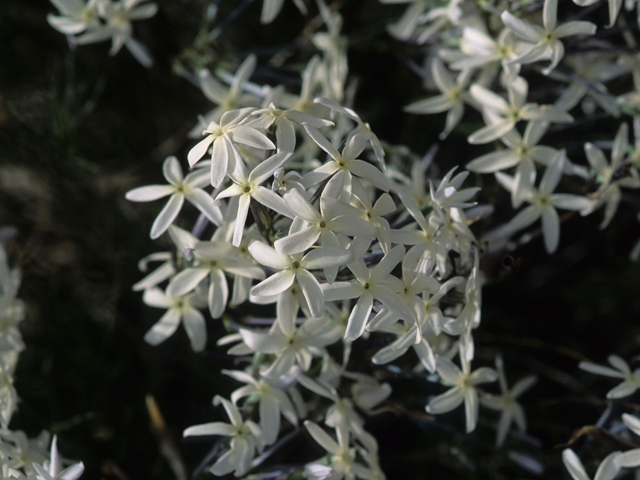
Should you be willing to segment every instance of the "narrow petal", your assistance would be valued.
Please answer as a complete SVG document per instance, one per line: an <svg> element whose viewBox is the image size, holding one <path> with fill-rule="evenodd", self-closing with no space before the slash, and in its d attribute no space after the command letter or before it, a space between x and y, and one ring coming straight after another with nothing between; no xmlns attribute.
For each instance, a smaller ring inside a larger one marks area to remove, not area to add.
<svg viewBox="0 0 640 480"><path fill-rule="evenodd" d="M302 290L310 310L314 318L320 318L324 313L324 294L316 278L306 270L300 269L296 275L296 279Z"/></svg>
<svg viewBox="0 0 640 480"><path fill-rule="evenodd" d="M211 196L201 189L195 189L185 196L187 200L192 204L211 221L214 225L221 226L224 221L220 207L214 205L214 201Z"/></svg>
<svg viewBox="0 0 640 480"><path fill-rule="evenodd" d="M200 71L199 76L201 89L207 98L218 104L222 104L225 100L227 93L226 88L211 74L209 70L205 69Z"/></svg>
<svg viewBox="0 0 640 480"><path fill-rule="evenodd" d="M276 295L288 289L295 282L295 273L291 270L282 270L267 278L251 289L251 295L261 296Z"/></svg>
<svg viewBox="0 0 640 480"><path fill-rule="evenodd" d="M289 256L278 253L274 248L259 241L253 241L249 244L248 249L253 258L259 263L268 267L279 270L288 269L291 262Z"/></svg>
<svg viewBox="0 0 640 480"><path fill-rule="evenodd" d="M375 282L383 281L402 260L406 251L402 245L397 245L382 258L378 264L373 270L371 274L370 279Z"/></svg>
<svg viewBox="0 0 640 480"><path fill-rule="evenodd" d="M515 121L508 118L501 120L496 123L486 126L478 130L468 137L468 142L472 144L483 144L497 139L504 135L513 129L515 125Z"/></svg>
<svg viewBox="0 0 640 480"><path fill-rule="evenodd" d="M202 140L191 149L188 154L188 161L190 166L192 166L200 160L207 152L214 139L214 135L209 135Z"/></svg>
<svg viewBox="0 0 640 480"><path fill-rule="evenodd" d="M615 387L607 393L607 399L615 399L624 398L634 393L638 389L638 385L627 381L626 381Z"/></svg>
<svg viewBox="0 0 640 480"><path fill-rule="evenodd" d="M310 223L318 223L323 219L317 211L301 193L296 189L292 189L284 195L284 199L292 212L299 217Z"/></svg>
<svg viewBox="0 0 640 480"><path fill-rule="evenodd" d="M571 21L561 25L555 30L554 34L556 38L561 38L569 36L578 35L592 35L597 31L597 26L591 22L585 21Z"/></svg>
<svg viewBox="0 0 640 480"><path fill-rule="evenodd" d="M477 424L479 404L478 399L478 395L477 391L473 388L468 388L464 390L464 402L465 406L466 426L466 432L469 433L475 430Z"/></svg>
<svg viewBox="0 0 640 480"><path fill-rule="evenodd" d="M429 114L443 112L451 109L455 104L449 96L443 94L412 103L403 108L405 112L417 114Z"/></svg>
<svg viewBox="0 0 640 480"><path fill-rule="evenodd" d="M266 444L269 445L276 441L280 428L280 410L278 404L274 398L270 396L263 396L260 401L259 407L260 417L260 423Z"/></svg>
<svg viewBox="0 0 640 480"><path fill-rule="evenodd" d="M466 167L469 170L479 173L491 173L509 168L515 166L520 160L519 154L511 150L493 152L477 158L470 162Z"/></svg>
<svg viewBox="0 0 640 480"><path fill-rule="evenodd" d="M372 165L361 160L353 160L348 163L348 168L350 172L366 180L374 186L385 192L389 192L389 184L384 175L379 169Z"/></svg>
<svg viewBox="0 0 640 480"><path fill-rule="evenodd" d="M257 185L261 184L273 176L273 173L285 164L287 160L291 157L291 152L285 151L276 154L268 158L255 167L249 176L249 182Z"/></svg>
<svg viewBox="0 0 640 480"><path fill-rule="evenodd" d="M180 324L181 316L178 310L171 309L166 312L156 324L145 334L144 339L146 342L152 345L158 345L172 335L176 330Z"/></svg>
<svg viewBox="0 0 640 480"><path fill-rule="evenodd" d="M245 344L255 352L274 354L278 353L287 348L288 343L288 339L282 336L256 332L240 328L240 333Z"/></svg>
<svg viewBox="0 0 640 480"><path fill-rule="evenodd" d="M640 449L636 448L622 453L618 456L616 462L619 467L630 468L634 468L640 466ZM612 476L608 478L613 478Z"/></svg>
<svg viewBox="0 0 640 480"><path fill-rule="evenodd" d="M169 309L173 304L173 300L165 295L165 294L161 289L157 288L150 288L145 290L143 296L143 302L147 305L160 308L164 308Z"/></svg>
<svg viewBox="0 0 640 480"><path fill-rule="evenodd" d="M282 238L273 243L276 250L277 251L282 254L291 255L303 252L309 249L318 239L321 233L321 229L314 225Z"/></svg>
<svg viewBox="0 0 640 480"><path fill-rule="evenodd" d="M172 279L167 288L166 293L168 296L173 297L181 296L195 289L198 284L207 277L209 270L208 268L187 268L179 273Z"/></svg>
<svg viewBox="0 0 640 480"><path fill-rule="evenodd" d="M139 187L129 191L125 194L125 198L130 201L139 202L144 202L153 201L172 194L177 190L172 185L151 185L149 186Z"/></svg>
<svg viewBox="0 0 640 480"><path fill-rule="evenodd" d="M555 209L551 205L543 210L542 215L542 223L545 247L546 247L548 253L553 253L557 248L559 241L560 231L560 227L558 215Z"/></svg>
<svg viewBox="0 0 640 480"><path fill-rule="evenodd" d="M261 186L255 186L250 194L256 201L282 215L292 219L296 217L290 210L283 198L273 191Z"/></svg>
<svg viewBox="0 0 640 480"><path fill-rule="evenodd" d="M436 414L445 413L455 409L464 401L464 397L462 389L456 386L456 387L450 389L444 393L433 398L426 407L426 411L431 414Z"/></svg>
<svg viewBox="0 0 640 480"><path fill-rule="evenodd" d="M175 193L177 194L172 195L165 206L158 215L152 226L150 235L152 239L156 239L166 231L178 215L184 202L184 195Z"/></svg>
<svg viewBox="0 0 640 480"><path fill-rule="evenodd" d="M593 206L593 201L585 197L575 195L567 194L554 194L549 196L549 200L555 207L568 210L579 211L584 211L588 209Z"/></svg>
<svg viewBox="0 0 640 480"><path fill-rule="evenodd" d="M233 142L243 144L255 148L266 150L275 150L276 146L266 136L255 129L247 126L240 125L234 127L229 132L229 136Z"/></svg>
<svg viewBox="0 0 640 480"><path fill-rule="evenodd" d="M470 92L474 99L484 107L488 109L504 115L509 114L510 108L505 99L488 89L477 84L473 84L470 89Z"/></svg>
<svg viewBox="0 0 640 480"><path fill-rule="evenodd" d="M458 367L445 357L438 356L436 360L436 368L445 385L454 386L459 384L462 380L462 373Z"/></svg>
<svg viewBox="0 0 640 480"><path fill-rule="evenodd" d="M232 244L235 247L239 247L241 243L244 231L245 224L249 209L251 200L251 196L247 194L244 194L239 197L239 200L237 214L234 225L234 230Z"/></svg>
<svg viewBox="0 0 640 480"><path fill-rule="evenodd" d="M341 450L337 443L320 427L316 424L308 420L303 423L307 429L316 442L322 446L326 451L335 455L339 455L341 452Z"/></svg>
<svg viewBox="0 0 640 480"><path fill-rule="evenodd" d="M537 377L534 375L529 375L515 383L511 390L511 393L514 398L518 397L526 391L530 389L537 381Z"/></svg>
<svg viewBox="0 0 640 480"><path fill-rule="evenodd" d="M619 472L621 466L624 466L619 463L619 459L621 454L620 452L613 452L606 457L601 463L597 470L595 475L594 480L613 480Z"/></svg>
<svg viewBox="0 0 640 480"><path fill-rule="evenodd" d="M210 282L208 294L208 301L210 314L215 319L220 318L225 310L228 297L228 286L225 275L222 270L217 268L210 271Z"/></svg>
<svg viewBox="0 0 640 480"><path fill-rule="evenodd" d="M623 378L625 377L624 373L618 371L611 368L587 362L582 362L578 365L580 369L597 375L601 375L609 377L618 378Z"/></svg>
<svg viewBox="0 0 640 480"><path fill-rule="evenodd" d="M301 261L302 268L311 269L318 269L345 265L353 261L353 253L346 249L338 247L320 247L313 250L304 256Z"/></svg>
<svg viewBox="0 0 640 480"><path fill-rule="evenodd" d="M564 464L571 476L575 480L590 480L580 460L573 450L566 448L562 453L562 458Z"/></svg>
<svg viewBox="0 0 640 480"><path fill-rule="evenodd" d="M555 30L556 25L557 21L557 14L558 0L545 0L543 8L543 22L544 26L547 31L551 31Z"/></svg>
<svg viewBox="0 0 640 480"><path fill-rule="evenodd" d="M503 11L501 18L506 27L513 31L518 36L532 43L537 43L541 38L545 30L538 26L534 26L525 21L522 20L507 11Z"/></svg>
<svg viewBox="0 0 640 480"><path fill-rule="evenodd" d="M206 344L207 336L205 319L201 312L194 308L187 308L183 314L183 324L191 343L192 348L195 352L199 352L203 350Z"/></svg>
<svg viewBox="0 0 640 480"><path fill-rule="evenodd" d="M363 293L363 289L361 285L348 282L335 282L331 284L323 284L322 287L324 292L325 300L329 301L344 300L358 297Z"/></svg>
<svg viewBox="0 0 640 480"><path fill-rule="evenodd" d="M191 436L214 435L233 436L234 434L235 428L230 424L222 422L214 422L205 424L193 426L186 429L183 433L183 437Z"/></svg>
<svg viewBox="0 0 640 480"><path fill-rule="evenodd" d="M367 321L371 312L373 305L373 296L369 293L364 293L358 300L349 317L344 339L351 340L355 340L361 336L365 329Z"/></svg>
<svg viewBox="0 0 640 480"><path fill-rule="evenodd" d="M342 157L334 146L315 128L305 123L304 127L307 133L318 146L332 157L335 161L339 161Z"/></svg>
<svg viewBox="0 0 640 480"><path fill-rule="evenodd" d="M527 227L537 220L541 216L542 212L536 207L531 205L517 214L507 225L509 231L516 231Z"/></svg>
<svg viewBox="0 0 640 480"><path fill-rule="evenodd" d="M622 419L624 424L637 435L640 435L640 419L632 415L626 413L622 415Z"/></svg>
<svg viewBox="0 0 640 480"><path fill-rule="evenodd" d="M228 172L232 157L234 154L232 151L232 147L229 141L224 137L220 137L213 142L211 170L211 185L216 188L222 184Z"/></svg>

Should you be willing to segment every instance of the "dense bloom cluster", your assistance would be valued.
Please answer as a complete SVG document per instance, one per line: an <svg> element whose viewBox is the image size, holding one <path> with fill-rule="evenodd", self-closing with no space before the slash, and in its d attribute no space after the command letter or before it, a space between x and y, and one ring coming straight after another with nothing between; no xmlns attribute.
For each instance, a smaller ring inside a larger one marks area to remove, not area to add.
<svg viewBox="0 0 640 480"><path fill-rule="evenodd" d="M25 316L25 305L17 296L21 281L21 271L17 268L11 268L7 254L0 240L0 423L0 468L3 478L11 478L29 480L52 480L57 479L74 480L80 477L84 470L82 462L63 468L62 461L57 449L57 438L44 431L35 439L30 440L23 431L11 431L8 426L17 407L18 399L17 393L13 385L15 368L21 351L25 348L18 326Z"/></svg>
<svg viewBox="0 0 640 480"><path fill-rule="evenodd" d="M535 376L527 376L509 388L500 356L494 367L477 367L474 333L482 323L483 255L508 244L540 221L544 245L549 254L559 249L561 225L577 211L582 217L603 209L602 229L612 222L625 190L640 188L639 122L640 64L637 57L619 48L598 59L597 69L572 45L601 46L596 23L559 17L557 0L540 3L451 0L434 7L422 0L385 0L381 3L410 3L402 17L387 27L394 41L430 46L424 58L425 85L438 93L404 107L409 114L447 114L440 139L448 139L465 118L472 118L467 143L481 155L441 175L425 161L409 163L398 147L385 145L354 109L342 15L322 0L317 0L318 17L325 29L309 35L315 53L302 73L299 94L278 86L250 83L258 59L249 54L233 75L203 69L194 73L205 97L216 105L188 133L193 142L185 159L169 155L162 167L167 184L142 186L129 191L126 198L137 203L168 199L151 226L150 238L169 237L172 251L153 253L140 262L144 271L152 261L162 264L135 285L145 304L165 311L144 337L149 344L158 345L183 326L196 353L216 343L244 367L223 372L240 384L228 399L216 394L214 405L223 407L231 423L216 421L186 428L184 436L225 436L224 448L210 462L211 474L244 476L279 447L281 438L303 427L327 454L304 467L305 479L383 479L376 440L366 429L362 413L370 413L392 395L392 387L375 375L376 369L415 352L415 370L444 385L424 392L424 411L434 416L464 407L466 432L475 431L482 406L499 412L496 445L503 445L514 423L520 433L526 432L526 416L518 398L536 382ZM47 17L51 25L80 44L112 39L111 55L125 45L144 66L151 65L150 55L132 36L131 21L152 17L158 7L135 0L51 0L62 15ZM547 136L551 130L565 128L599 109L619 124L617 136L609 143L583 142L584 160ZM499 212L509 219L478 239L473 224L493 211L492 207L478 204L481 187L468 185L469 174L493 174L518 212ZM584 362L579 368L623 381L606 395L608 399L624 398L640 388L640 376L615 354L608 359L614 369ZM633 450L608 454L594 478L611 480L622 469L640 466L640 452ZM352 343L374 337L382 345L373 355L369 374L350 370ZM14 330L23 310L14 300L18 274L0 270L0 283L12 300L0 304ZM7 380L0 419L5 428L16 403L10 380L13 356L3 353L1 367ZM589 478L577 454L566 448L561 457L574 480ZM267 317L234 317L228 307L266 304ZM206 322L232 319L228 336L207 340ZM283 0L264 0L260 22L273 22L283 5ZM48 468L36 464L37 476L56 479L55 438ZM623 424L640 436L640 420L626 414ZM630 146L625 114L633 116L636 146ZM610 26L615 24L622 2L609 1ZM200 215L191 232L183 228L189 211ZM22 348L17 332L12 334L12 352ZM606 84L621 77L628 81L618 83L612 94ZM500 392L491 393L484 385L497 381ZM574 1L575 11L594 2ZM305 2L294 1L302 13L308 11ZM611 149L610 162L602 149Z"/></svg>

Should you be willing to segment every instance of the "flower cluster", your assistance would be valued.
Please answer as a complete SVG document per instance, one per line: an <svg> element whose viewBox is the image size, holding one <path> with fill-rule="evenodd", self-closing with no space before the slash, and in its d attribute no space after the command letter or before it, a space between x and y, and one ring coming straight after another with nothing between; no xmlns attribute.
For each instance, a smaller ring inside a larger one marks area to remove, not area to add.
<svg viewBox="0 0 640 480"><path fill-rule="evenodd" d="M400 164L385 162L385 152L376 136L354 111L341 105L337 97L316 97L308 110L287 109L287 98L263 87L263 108L247 106L224 111L220 106L187 157L192 170L186 177L177 157L166 158L163 168L168 184L139 187L127 193L129 201L151 201L171 195L153 224L150 237L157 238L167 231L176 252L155 253L141 262L162 261L161 266L135 285L148 305L167 310L144 338L154 346L171 336L182 322L196 352L207 346L204 307L214 320L225 316L229 304L275 305L273 318L246 317L235 324L237 331L217 341L220 346L232 345L227 353L247 359L247 369L225 372L243 385L228 400L217 395L213 403L224 406L231 423L214 422L187 428L184 436L219 435L229 437L228 447L214 462L210 472L220 476L234 471L237 477L258 466L283 433L303 423L313 438L327 450L327 456L308 467L308 475L323 479L328 468L333 478L381 478L375 439L364 429L364 421L355 407L368 412L391 395L391 387L374 376L349 370L351 343L372 335L393 339L372 358L372 365L382 366L413 350L419 357L418 367L439 376L450 389L424 403L427 413L446 413L465 403L467 432L475 430L480 405L477 384L495 381L499 373L485 366L471 373L470 364L474 357L473 331L481 324L480 245L468 225L478 188L463 188L468 172L455 174L455 169L438 179L403 175ZM503 443L512 417L523 430L526 422L521 408L482 393L488 407L504 411L497 442ZM315 57L305 71L302 96L335 92L322 75L307 75L320 65ZM186 197L200 216L192 233L175 224ZM503 396L521 394L531 382L508 391L502 372ZM248 81L246 62L231 83L236 86ZM341 359L330 353L334 344L341 344ZM210 224L214 234L203 238L204 224ZM337 441L320 426L319 420L334 431ZM213 77L202 74L204 91ZM318 413L318 401L329 409ZM257 402L259 418L251 420ZM461 369L452 362L457 354Z"/></svg>
<svg viewBox="0 0 640 480"><path fill-rule="evenodd" d="M157 5L153 3L140 4L147 0L89 0L86 4L81 0L51 0L60 12L59 16L49 14L47 18L50 25L58 31L67 35L76 44L80 45L104 41L111 39L112 43L109 55L116 55L124 45L138 61L145 67L150 67L153 63L151 56L143 45L132 37L133 30L131 21L146 19L155 15L157 11Z"/></svg>
<svg viewBox="0 0 640 480"><path fill-rule="evenodd" d="M31 480L53 480L57 479L74 480L80 477L84 470L82 461L63 469L62 460L58 453L56 435L51 441L50 452L47 452L51 436L45 430L35 439L29 440L24 432L10 430L8 426L17 407L18 399L17 393L13 385L15 368L20 354L25 348L18 326L25 316L25 305L17 296L21 281L21 271L17 268L11 268L7 254L2 242L0 242L0 415L0 469L3 478Z"/></svg>
<svg viewBox="0 0 640 480"><path fill-rule="evenodd" d="M513 238L525 242L539 233L549 254L560 248L561 225L603 209L602 230L612 222L627 189L640 189L640 63L627 36L625 47L597 36L599 25L585 19L593 2L577 0L559 10L558 1L528 2L449 0L435 6L423 0L380 0L384 3L410 3L401 17L386 27L394 42L430 47L413 50L425 68L412 64L435 95L405 105L407 114L447 114L440 138L444 145L458 134L476 158L459 160L468 171L454 167L440 175L434 161L436 147L422 160L407 147L384 144L352 106L356 84L349 80L348 43L339 9L317 0L317 24L306 34L314 55L306 58L298 93L285 86L252 83L259 57L248 54L234 73L203 68L188 75L214 105L191 130L187 157L168 156L161 167L167 183L130 189L125 198L136 203L168 198L150 227L150 238L170 241L170 248L142 259L139 268L146 272L150 262L162 262L133 287L147 305L165 311L144 336L147 343L158 346L183 325L195 353L217 345L236 358L236 368L223 372L241 385L227 398L216 394L213 404L224 408L230 423L216 421L186 428L184 436L224 436L208 460L211 474L245 476L302 430L326 451L326 455L297 469L310 479L383 479L376 439L366 430L364 415L383 409L393 390L382 374L393 361L413 362L413 371L433 382L418 394L424 414L441 415L463 406L467 434L477 429L481 406L501 413L495 425L497 446L504 444L513 426L523 435L528 424L519 398L537 379L527 375L509 388L501 356L495 358L495 368L477 365L475 334L482 320L483 261L490 252L515 248ZM111 55L125 45L144 66L151 66L150 54L132 37L131 21L154 16L157 6L137 0L51 0L62 15L47 17L51 25L80 44L112 39ZM620 357L610 356L611 368L583 362L583 370L623 380L606 397L619 400L640 388L640 379ZM618 133L567 145L556 134L594 120L598 113L613 121ZM613 479L621 469L640 466L640 453L615 451L604 459L594 478ZM510 199L511 209L479 204L484 174ZM573 480L588 479L580 458L569 448L561 456ZM264 0L260 20L264 25L276 19L284 0ZM376 341L369 363L351 353L369 338ZM489 232L473 225L495 212L503 219ZM222 323L228 334L209 342L207 324ZM622 2L609 0L609 27L616 23ZM52 452L49 467L36 468L38 475L58 476ZM622 422L640 435L640 420L626 414ZM627 118L632 117L636 144L630 145ZM500 392L484 390L496 381ZM293 0L302 13L309 5ZM470 186L470 172L476 174L476 186ZM607 51L592 58L584 52ZM640 242L631 257L640 257Z"/></svg>

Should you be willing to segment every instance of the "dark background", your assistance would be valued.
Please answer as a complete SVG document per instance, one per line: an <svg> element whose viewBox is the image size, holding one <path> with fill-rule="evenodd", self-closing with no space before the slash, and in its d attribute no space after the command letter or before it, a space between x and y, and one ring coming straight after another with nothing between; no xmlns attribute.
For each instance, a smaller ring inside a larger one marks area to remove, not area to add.
<svg viewBox="0 0 640 480"><path fill-rule="evenodd" d="M238 385L218 372L234 364L214 343L225 331L221 322L209 322L210 341L204 354L194 354L182 329L158 348L145 344L141 338L162 312L146 307L130 286L142 277L135 266L142 256L169 248L166 237L152 243L147 234L161 203L129 204L123 193L137 186L164 182L160 167L166 155L175 154L183 162L193 142L184 137L199 115L213 108L201 92L178 73L205 66L233 71L250 51L260 55L253 82L274 84L282 81L293 93L299 89L299 73L314 52L303 31L317 11L305 19L288 0L276 21L265 27L258 23L261 2L254 2L214 43L197 43L198 34L219 25L240 2L221 0L216 20L205 22L206 1L159 1L159 13L150 20L134 23L135 36L148 47L157 62L147 71L125 50L110 58L108 43L88 45L71 52L64 36L47 25L46 14L58 12L46 1L1 0L0 5L0 226L15 225L18 235L6 248L24 276L20 296L27 304L27 317L21 326L27 347L20 357L15 383L21 402L10 426L34 436L44 428L59 435L62 455L86 463L85 478L175 478L161 452L145 406L145 396L153 395L168 427L166 434L181 451L190 474L212 446L212 440L183 442L181 432L188 426L227 418L210 403L215 394L229 395ZM478 430L465 436L462 409L429 421L422 419L427 398L444 390L423 380L381 371L394 388L394 402L414 414L403 416L386 413L367 420L367 427L379 438L381 465L389 478L536 478L509 459L510 451L525 452L546 466L546 478L568 478L561 468L559 444L567 442L575 428L594 423L605 408L604 395L616 382L579 372L577 361L588 358L601 364L614 351L628 359L638 353L639 265L628 262L628 254L640 234L633 207L638 199L628 195L608 230L598 231L601 212L584 219L576 215L564 222L559 250L548 257L539 237L511 254L483 258L483 269L491 282L484 290L483 323L476 332L477 364L491 366L496 353L503 353L510 383L531 372L540 376L537 386L522 398L529 419L531 440L511 437L500 451L494 448L496 413L482 410ZM406 61L421 64L425 47L400 44L385 33L385 26L406 8L369 1L345 1L341 8L349 41L349 69L360 84L354 107L381 138L393 144L404 143L422 156L443 128L444 114L429 116L404 115L401 107L428 95ZM442 173L491 149L466 145L465 135L481 126L479 114L470 113L459 130L442 143L437 161ZM586 139L612 139L619 122L607 120L546 137L546 144L568 148L573 161L584 163L581 144ZM468 182L486 186L485 200L499 203L496 218L474 226L477 235L511 215L506 194L495 187L491 176L472 176ZM309 461L322 454L305 433L305 447L291 448L265 465ZM597 441L582 446L588 469L611 450ZM634 411L636 396L616 405L616 412ZM286 47L285 63L275 67L270 57ZM365 353L381 344L376 341L356 347ZM528 80L541 81L534 71ZM195 219L181 219L187 227Z"/></svg>

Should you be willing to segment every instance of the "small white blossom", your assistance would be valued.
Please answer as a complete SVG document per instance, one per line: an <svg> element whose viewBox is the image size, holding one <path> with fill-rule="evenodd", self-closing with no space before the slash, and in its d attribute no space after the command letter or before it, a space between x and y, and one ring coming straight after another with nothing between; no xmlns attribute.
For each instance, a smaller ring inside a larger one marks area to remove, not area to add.
<svg viewBox="0 0 640 480"><path fill-rule="evenodd" d="M587 362L580 362L579 368L588 372L609 377L624 379L622 383L607 393L607 398L612 399L624 398L634 393L640 386L640 368L632 371L627 363L620 357L616 355L612 355L608 357L609 363L615 368L611 368Z"/></svg>
<svg viewBox="0 0 640 480"><path fill-rule="evenodd" d="M231 437L230 447L215 463L210 470L214 475L219 476L225 475L234 471L237 477L244 476L251 466L251 462L256 452L262 452L265 446L263 434L258 426L250 420L244 421L237 407L227 399L216 396L213 402L216 406L222 403L232 423L216 422L198 425L187 428L182 435L186 436L221 435Z"/></svg>

